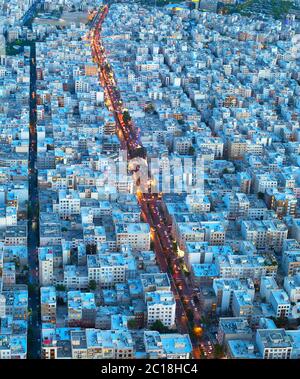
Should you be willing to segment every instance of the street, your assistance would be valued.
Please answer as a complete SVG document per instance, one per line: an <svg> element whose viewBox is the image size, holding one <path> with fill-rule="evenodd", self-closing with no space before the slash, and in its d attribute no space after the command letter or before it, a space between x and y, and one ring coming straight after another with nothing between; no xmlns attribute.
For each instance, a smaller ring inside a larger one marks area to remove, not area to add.
<svg viewBox="0 0 300 379"><path fill-rule="evenodd" d="M200 325L201 314L199 310L193 302L193 292L185 277L178 263L177 249L175 249L165 211L166 208L163 203L162 194L154 193L144 193L138 190L137 194L138 202L141 208L142 217L149 225L151 229L151 239L153 243L157 261L162 272L167 272L170 279L171 287L176 303L176 320L177 328L180 333L189 333L193 344L193 352L195 358L200 358L199 339L202 329ZM117 129L117 134L120 140L121 148L126 147L129 159L135 157L140 157L146 160L146 153L139 139L139 133L135 130L133 122L128 112L123 106L120 93L117 87L112 68L108 62L100 34L102 25L109 10L109 6L105 5L99 9L98 13L95 15L89 37L91 42L92 53L94 61L98 64L99 81L105 92L105 101L109 110L113 112Z"/></svg>
<svg viewBox="0 0 300 379"><path fill-rule="evenodd" d="M30 129L29 152L29 159L28 166L30 175L29 178L29 200L28 233L28 254L29 276L29 307L30 311L28 341L28 353L30 358L39 358L40 344L40 336L41 332L40 327L39 304L39 288L38 265L38 260L37 251L39 235L38 225L37 221L38 217L38 192L36 164L37 150L36 119L36 63L36 57L35 44L31 47L30 66Z"/></svg>

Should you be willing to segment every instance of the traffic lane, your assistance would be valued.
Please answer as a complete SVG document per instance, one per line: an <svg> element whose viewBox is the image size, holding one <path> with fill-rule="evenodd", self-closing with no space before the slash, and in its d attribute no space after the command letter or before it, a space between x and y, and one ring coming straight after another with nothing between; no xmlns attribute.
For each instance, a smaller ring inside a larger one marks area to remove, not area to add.
<svg viewBox="0 0 300 379"><path fill-rule="evenodd" d="M170 250L171 246L171 241L167 231L164 227L160 232L154 234L152 239L153 239L157 259L160 263L161 269L168 269L168 265L163 250ZM158 207L155 207L155 212L158 217L156 217L150 213L146 210L144 210L144 217L146 218L150 225L153 225L153 222L158 225L163 226L163 219L159 211ZM123 117L116 117L117 120L119 120L124 137L127 138L129 147L134 148L136 147L136 140L129 139L130 134L130 125L127 127L123 125ZM112 105L116 107L115 99L117 95L108 86L107 91ZM179 297L178 291L173 281L171 281L172 285L172 290L175 296ZM179 299L177 299L179 311L180 313L181 307L184 314L184 308ZM104 73L103 77L107 79L107 75ZM96 49L96 51L99 55L99 49ZM107 80L106 84L110 82ZM101 59L98 60L101 62Z"/></svg>

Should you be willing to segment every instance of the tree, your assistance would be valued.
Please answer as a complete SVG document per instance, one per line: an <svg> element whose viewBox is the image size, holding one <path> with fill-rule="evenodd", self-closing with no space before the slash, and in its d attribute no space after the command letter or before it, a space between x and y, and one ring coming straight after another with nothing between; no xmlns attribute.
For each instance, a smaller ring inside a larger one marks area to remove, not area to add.
<svg viewBox="0 0 300 379"><path fill-rule="evenodd" d="M125 124L131 121L131 117L128 111L124 111L123 114L123 119L125 123Z"/></svg>
<svg viewBox="0 0 300 379"><path fill-rule="evenodd" d="M272 318L274 322L278 329L279 328L284 328L289 329L289 321L287 317L276 317L278 318L273 317Z"/></svg>
<svg viewBox="0 0 300 379"><path fill-rule="evenodd" d="M218 344L217 343L214 347L214 357L217 359L219 359L223 357L224 355L224 350L222 345Z"/></svg>
<svg viewBox="0 0 300 379"><path fill-rule="evenodd" d="M128 328L131 329L137 329L137 321L134 319L129 319L127 323Z"/></svg>
<svg viewBox="0 0 300 379"><path fill-rule="evenodd" d="M22 270L24 271L22 272L25 272L29 270L29 266L28 265L24 265Z"/></svg>
<svg viewBox="0 0 300 379"><path fill-rule="evenodd" d="M146 151L145 147L141 146L136 148L132 151L131 156L131 158L140 157L144 159L145 159L146 155Z"/></svg>
<svg viewBox="0 0 300 379"><path fill-rule="evenodd" d="M89 285L89 289L93 291L95 291L97 287L97 284L95 280L90 280Z"/></svg>
<svg viewBox="0 0 300 379"><path fill-rule="evenodd" d="M208 321L203 315L201 318L201 323L203 324L207 324L208 322Z"/></svg>
<svg viewBox="0 0 300 379"><path fill-rule="evenodd" d="M16 256L13 260L13 261L15 265L16 269L20 268L20 262L18 258Z"/></svg>
<svg viewBox="0 0 300 379"><path fill-rule="evenodd" d="M192 156L193 156L195 152L195 148L192 146L190 146L189 149L188 154Z"/></svg>
<svg viewBox="0 0 300 379"><path fill-rule="evenodd" d="M28 329L28 337L29 339L33 339L34 337L34 332L33 327L29 326Z"/></svg>
<svg viewBox="0 0 300 379"><path fill-rule="evenodd" d="M186 277L190 277L190 272L185 270L184 269L184 274Z"/></svg>
<svg viewBox="0 0 300 379"><path fill-rule="evenodd" d="M86 253L90 255L95 255L97 252L97 245L93 244L90 244L86 245Z"/></svg>
<svg viewBox="0 0 300 379"><path fill-rule="evenodd" d="M145 108L145 112L148 113L152 113L155 109L152 103L148 104Z"/></svg>
<svg viewBox="0 0 300 379"><path fill-rule="evenodd" d="M264 198L264 193L262 192L258 192L257 195L258 198L263 200Z"/></svg>
<svg viewBox="0 0 300 379"><path fill-rule="evenodd" d="M200 349L200 355L201 359L207 359L204 353L203 349Z"/></svg>
<svg viewBox="0 0 300 379"><path fill-rule="evenodd" d="M177 241L173 241L173 250L177 252L178 249L178 245Z"/></svg>
<svg viewBox="0 0 300 379"><path fill-rule="evenodd" d="M57 297L57 305L65 305L65 302L63 298L61 297Z"/></svg>
<svg viewBox="0 0 300 379"><path fill-rule="evenodd" d="M29 293L33 293L36 292L37 286L31 283L29 284L28 285L28 291Z"/></svg>
<svg viewBox="0 0 300 379"><path fill-rule="evenodd" d="M189 322L193 322L194 320L194 318L193 313L191 309L188 309L186 313L187 315L187 319L188 317Z"/></svg>
<svg viewBox="0 0 300 379"><path fill-rule="evenodd" d="M32 215L32 209L31 205L28 204L27 210L28 216L29 219Z"/></svg>
<svg viewBox="0 0 300 379"><path fill-rule="evenodd" d="M66 287L64 285L60 284L56 285L56 290L59 291L66 291Z"/></svg>
<svg viewBox="0 0 300 379"><path fill-rule="evenodd" d="M34 209L34 216L38 217L39 215L39 205L37 205Z"/></svg>
<svg viewBox="0 0 300 379"><path fill-rule="evenodd" d="M169 331L168 327L165 326L161 321L162 320L157 320L151 325L150 329L154 331L158 331L160 333L167 333Z"/></svg>

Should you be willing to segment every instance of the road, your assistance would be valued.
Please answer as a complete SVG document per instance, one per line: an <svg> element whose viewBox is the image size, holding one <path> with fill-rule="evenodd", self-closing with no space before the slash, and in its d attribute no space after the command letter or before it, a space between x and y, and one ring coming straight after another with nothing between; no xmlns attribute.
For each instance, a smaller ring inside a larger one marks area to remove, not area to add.
<svg viewBox="0 0 300 379"><path fill-rule="evenodd" d="M151 226L151 238L154 245L154 250L156 254L156 258L162 272L167 272L169 276L172 290L177 304L176 321L178 331L182 333L189 333L193 344L193 352L194 358L200 358L200 336L195 333L197 331L201 334L202 330L200 321L201 317L200 311L195 304L193 300L194 293L183 272L179 264L177 253L171 235L171 226L168 222L168 217L165 204L164 204L161 193L146 193L138 190L137 195L138 201L141 208L142 218ZM98 65L99 81L105 92L105 101L108 108L113 114L116 122L117 134L120 140L121 148L126 148L129 159L136 157L147 158L146 152L141 143L139 137L139 133L135 128L132 120L128 112L123 105L120 93L118 89L112 68L109 63L107 58L105 49L102 43L101 33L102 25L109 11L109 5L105 5L99 9L91 24L92 26L89 35L92 51L93 59ZM193 329L191 327L193 319Z"/></svg>
<svg viewBox="0 0 300 379"><path fill-rule="evenodd" d="M40 332L39 291L38 262L37 252L39 235L38 226L38 208L39 210L38 199L37 172L35 167L37 154L36 114L36 53L35 44L31 45L30 64L30 128L29 151L29 161L28 165L29 173L29 205L28 228L28 255L29 277L29 307L30 311L29 322L28 349L28 354L30 358L40 358L40 340L41 330Z"/></svg>
<svg viewBox="0 0 300 379"><path fill-rule="evenodd" d="M42 4L44 3L44 0L36 0L27 11L23 16L20 22L22 26L26 25L33 17L36 12L37 8Z"/></svg>

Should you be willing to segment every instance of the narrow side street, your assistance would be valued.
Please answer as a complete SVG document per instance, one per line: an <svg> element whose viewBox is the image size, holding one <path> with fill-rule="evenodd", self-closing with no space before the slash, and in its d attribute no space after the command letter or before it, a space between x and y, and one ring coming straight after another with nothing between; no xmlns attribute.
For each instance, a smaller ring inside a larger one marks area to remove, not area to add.
<svg viewBox="0 0 300 379"><path fill-rule="evenodd" d="M29 310L30 314L29 319L28 344L28 351L30 355L30 358L39 358L40 354L40 320L39 297L38 257L37 252L39 234L38 227L38 218L39 216L37 172L35 167L37 154L36 114L36 47L34 43L31 47L30 62L30 134L29 157L28 167L29 169L29 196L28 219L28 246L29 284Z"/></svg>

